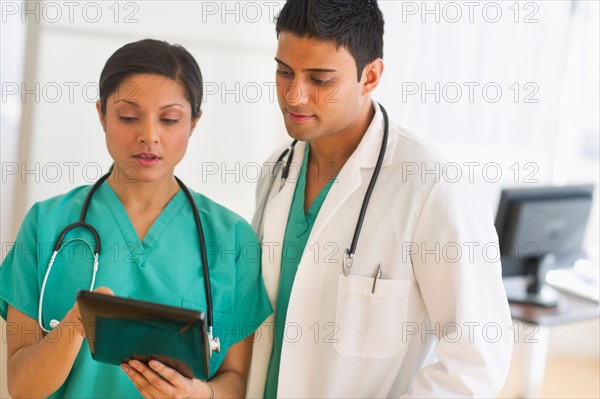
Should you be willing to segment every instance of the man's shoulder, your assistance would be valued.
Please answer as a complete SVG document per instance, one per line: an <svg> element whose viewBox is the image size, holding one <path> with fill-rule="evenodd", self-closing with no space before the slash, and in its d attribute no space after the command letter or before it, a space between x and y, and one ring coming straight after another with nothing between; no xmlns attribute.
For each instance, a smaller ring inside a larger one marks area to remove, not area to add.
<svg viewBox="0 0 600 399"><path fill-rule="evenodd" d="M394 153L394 163L401 162L416 162L420 163L443 162L449 162L444 154L433 142L422 136L414 133L394 123L390 123L390 134L395 142L393 149Z"/></svg>

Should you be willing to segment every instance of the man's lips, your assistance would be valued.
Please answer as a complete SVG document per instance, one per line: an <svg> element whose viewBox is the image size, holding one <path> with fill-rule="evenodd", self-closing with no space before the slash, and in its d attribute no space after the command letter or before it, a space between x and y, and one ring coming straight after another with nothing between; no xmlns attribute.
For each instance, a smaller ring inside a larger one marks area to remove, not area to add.
<svg viewBox="0 0 600 399"><path fill-rule="evenodd" d="M313 117L313 115L297 113L294 113L288 110L286 110L288 118L293 121L296 122L305 122L309 120Z"/></svg>

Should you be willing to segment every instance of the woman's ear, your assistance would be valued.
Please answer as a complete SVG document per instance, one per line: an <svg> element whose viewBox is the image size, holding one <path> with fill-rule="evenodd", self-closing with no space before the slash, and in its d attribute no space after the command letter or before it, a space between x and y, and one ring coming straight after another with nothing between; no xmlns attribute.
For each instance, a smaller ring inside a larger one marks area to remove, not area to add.
<svg viewBox="0 0 600 399"><path fill-rule="evenodd" d="M189 134L190 138L196 127L196 126L202 115L202 110L199 110L199 112L195 120L193 120L191 126L190 131L190 136Z"/></svg>
<svg viewBox="0 0 600 399"><path fill-rule="evenodd" d="M98 114L100 122L103 128L103 131L106 132L106 118L102 111L102 105L101 101L97 101L96 103L96 107Z"/></svg>

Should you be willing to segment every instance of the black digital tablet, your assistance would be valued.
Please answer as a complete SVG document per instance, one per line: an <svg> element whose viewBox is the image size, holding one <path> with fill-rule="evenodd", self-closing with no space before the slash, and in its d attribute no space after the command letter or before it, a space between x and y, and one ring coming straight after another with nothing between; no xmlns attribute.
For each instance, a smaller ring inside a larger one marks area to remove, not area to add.
<svg viewBox="0 0 600 399"><path fill-rule="evenodd" d="M207 336L205 316L203 312L143 301L80 290L77 295L77 301L85 328L87 340L93 359L100 362L118 365L133 358L144 362L155 359L175 369L188 378L208 379L210 353Z"/></svg>

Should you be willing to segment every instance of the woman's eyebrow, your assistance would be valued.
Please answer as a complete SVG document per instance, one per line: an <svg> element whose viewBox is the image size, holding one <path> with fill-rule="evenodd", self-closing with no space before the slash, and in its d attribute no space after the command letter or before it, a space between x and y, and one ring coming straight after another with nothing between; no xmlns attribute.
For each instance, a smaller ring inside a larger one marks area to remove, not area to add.
<svg viewBox="0 0 600 399"><path fill-rule="evenodd" d="M172 104L168 104L160 107L159 109L161 110L175 106L179 106L179 107L183 108L185 107L181 104L177 103L170 103Z"/></svg>
<svg viewBox="0 0 600 399"><path fill-rule="evenodd" d="M114 102L114 104L116 104L120 102L124 102L137 108L139 108L139 105L137 101L125 99L120 99Z"/></svg>
<svg viewBox="0 0 600 399"><path fill-rule="evenodd" d="M139 104L136 101L124 99L120 99L115 102L115 104L120 102L124 102L137 108L139 108ZM181 104L177 103L171 103L162 106L158 109L163 110L174 106L178 106L182 108L186 108Z"/></svg>

